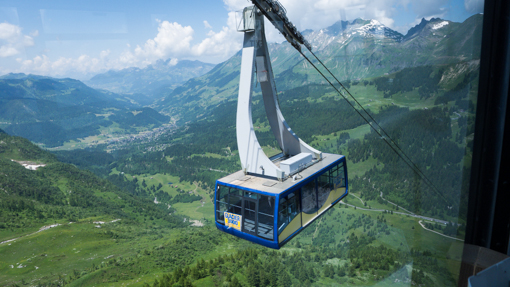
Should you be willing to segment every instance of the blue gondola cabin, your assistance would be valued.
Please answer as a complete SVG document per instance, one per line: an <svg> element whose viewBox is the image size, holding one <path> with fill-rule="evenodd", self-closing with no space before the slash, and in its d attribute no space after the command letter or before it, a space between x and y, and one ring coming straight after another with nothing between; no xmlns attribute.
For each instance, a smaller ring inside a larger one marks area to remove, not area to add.
<svg viewBox="0 0 510 287"><path fill-rule="evenodd" d="M233 235L274 249L278 249L344 197L348 193L346 161L344 156L324 153L321 160L296 174L292 177L282 181L254 174L245 175L243 171L236 172L216 181L215 196L215 214L216 226L222 231Z"/></svg>

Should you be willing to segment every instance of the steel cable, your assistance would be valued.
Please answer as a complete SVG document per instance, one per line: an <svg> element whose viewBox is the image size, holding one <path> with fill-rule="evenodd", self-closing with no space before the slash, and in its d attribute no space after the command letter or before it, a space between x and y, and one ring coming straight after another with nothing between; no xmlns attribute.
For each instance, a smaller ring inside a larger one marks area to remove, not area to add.
<svg viewBox="0 0 510 287"><path fill-rule="evenodd" d="M363 119L385 142L418 176L420 176L425 183L440 196L444 199L447 204L449 204L449 202L444 196L434 185L431 181L400 147L387 133L378 123L363 107L352 95L348 90L334 75L315 54L311 50L310 52L317 60L328 72L347 93L361 108L368 116L377 126L384 134L384 135L375 127L372 124L348 99L318 68L301 50L297 49L299 52L315 69L346 101ZM386 139L388 138L391 142L391 143ZM399 153L397 149L400 151Z"/></svg>

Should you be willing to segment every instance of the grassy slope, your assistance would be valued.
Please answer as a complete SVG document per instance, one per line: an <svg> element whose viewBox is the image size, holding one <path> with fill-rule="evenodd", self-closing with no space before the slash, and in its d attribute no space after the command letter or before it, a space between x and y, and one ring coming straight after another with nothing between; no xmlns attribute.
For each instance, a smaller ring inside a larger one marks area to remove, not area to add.
<svg viewBox="0 0 510 287"><path fill-rule="evenodd" d="M151 203L121 192L115 187L87 172L81 171L70 165L58 163L53 155L41 150L25 139L0 134L0 161L2 165L0 175L9 175L9 181L0 178L0 185L5 193L0 194L0 205L15 201L18 209L1 209L0 242L11 241L0 244L0 285L22 284L45 284L57 280L71 281L71 276L81 275L86 270L102 264L109 255L132 257L142 250L154 248L155 244L162 244L162 238L172 238L172 231L177 225L186 226L178 216L168 217L164 211L159 211ZM57 188L57 195L60 191L67 203L74 193L89 192L87 197L95 201L86 207L63 205L61 199L44 204L22 193L34 189L37 195L37 185L41 187L49 185ZM11 162L10 159L29 161L48 165L35 171L27 170L17 163ZM60 224L52 228L39 231L42 226ZM32 209L20 207L30 204L34 204ZM176 225L168 224L173 221L180 222ZM72 224L68 218L76 218ZM99 221L108 222L104 224L94 223ZM67 215L59 216L62 212Z"/></svg>

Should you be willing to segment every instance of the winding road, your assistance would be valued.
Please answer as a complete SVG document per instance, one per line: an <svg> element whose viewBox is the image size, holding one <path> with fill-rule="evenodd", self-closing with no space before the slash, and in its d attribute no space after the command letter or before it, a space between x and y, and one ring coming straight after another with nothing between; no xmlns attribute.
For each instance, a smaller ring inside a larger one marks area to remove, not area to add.
<svg viewBox="0 0 510 287"><path fill-rule="evenodd" d="M406 211L407 212L411 214L415 214L412 212L407 210L400 206L399 206L396 204L384 198L383 197L383 192L380 192L380 195L381 199L401 209Z"/></svg>
<svg viewBox="0 0 510 287"><path fill-rule="evenodd" d="M39 229L38 231L28 234L12 239L0 242L0 245L11 242L13 242L24 237L27 237L38 233L42 231L62 225L63 224L56 223L56 224L44 226ZM101 225L107 223L112 223L122 220L120 219L116 219L108 222L96 221L93 223ZM68 225L71 224L75 223L73 222L69 222Z"/></svg>
<svg viewBox="0 0 510 287"><path fill-rule="evenodd" d="M62 225L60 224L54 224L52 225L44 226L39 229L38 231L22 236L12 239L1 242L0 241L0 245L10 242L12 242L21 238L24 237L28 236L33 235L42 231L55 227Z"/></svg>
<svg viewBox="0 0 510 287"><path fill-rule="evenodd" d="M444 234L438 232L427 228L422 224L422 220L426 220L443 224L445 225L449 223L449 222L444 220L418 215L407 210L398 205L387 200L383 198L383 193L381 192L380 196L381 198L389 203L399 207L399 209L405 210L407 212L393 211L393 214L397 214L409 216L421 219L419 223L421 227L428 231L433 232L444 237L461 241L465 241L454 237L448 236ZM340 203L354 208L366 211L385 212L383 211L390 212L389 210L379 209L369 209L352 205L344 202L345 201L341 200ZM348 195L351 195L356 198L360 200L360 201L364 206L364 203L362 199L354 195L349 193Z"/></svg>
<svg viewBox="0 0 510 287"><path fill-rule="evenodd" d="M422 225L422 220L420 220L419 223L420 224L422 228L431 232L433 232L445 237L457 240L463 242L464 240L459 239L455 237L448 236L444 234L438 232L427 228L426 228L423 223Z"/></svg>

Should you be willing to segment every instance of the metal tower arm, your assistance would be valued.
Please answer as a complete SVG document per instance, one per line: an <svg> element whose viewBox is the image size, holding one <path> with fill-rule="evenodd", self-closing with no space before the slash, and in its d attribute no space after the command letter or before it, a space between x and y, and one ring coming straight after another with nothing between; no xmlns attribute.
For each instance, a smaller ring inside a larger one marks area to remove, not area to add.
<svg viewBox="0 0 510 287"><path fill-rule="evenodd" d="M276 90L270 59L264 32L264 17L256 7L246 7L243 12L242 26L240 30L245 33L242 54L241 70L236 121L236 129L238 146L242 168L245 173L257 174L277 178L281 180L290 175L274 164L264 153L257 139L253 126L251 107L252 86L255 67L258 81L261 87L266 113L272 131L285 157L292 157L301 153L311 154L314 161L320 160L322 156L321 152L311 147L298 138L286 122L280 110L277 99Z"/></svg>

